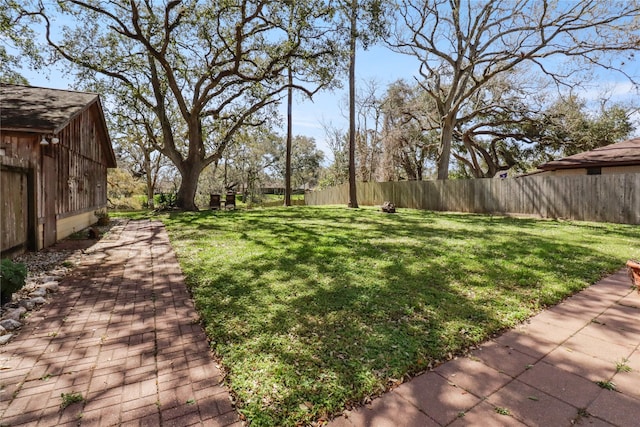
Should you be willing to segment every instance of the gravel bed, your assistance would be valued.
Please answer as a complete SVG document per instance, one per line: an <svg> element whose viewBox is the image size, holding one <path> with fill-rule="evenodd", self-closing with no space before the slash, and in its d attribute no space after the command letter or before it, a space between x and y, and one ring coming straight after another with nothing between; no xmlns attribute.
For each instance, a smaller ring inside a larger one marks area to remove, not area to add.
<svg viewBox="0 0 640 427"><path fill-rule="evenodd" d="M24 287L13 295L12 301L0 308L0 319L8 309L14 307L17 301L26 296L40 285L54 278L59 280L71 272L73 268L81 263L83 255L91 251L90 247L99 241L113 241L118 239L120 233L128 220L124 219L111 219L108 225L100 226L95 225L84 230L80 231L48 248L35 252L27 252L18 256L12 260L25 264L27 269L27 275ZM98 234L98 238L89 239L89 236Z"/></svg>

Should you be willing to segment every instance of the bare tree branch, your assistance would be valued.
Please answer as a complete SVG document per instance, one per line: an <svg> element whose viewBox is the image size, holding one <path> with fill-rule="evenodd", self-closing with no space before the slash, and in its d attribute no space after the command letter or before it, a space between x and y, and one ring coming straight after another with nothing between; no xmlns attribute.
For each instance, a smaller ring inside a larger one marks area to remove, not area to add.
<svg viewBox="0 0 640 427"><path fill-rule="evenodd" d="M489 0L482 2L451 0L402 0L399 10L399 24L390 45L396 51L415 56L421 61L418 81L425 94L431 97L440 115L441 138L438 165L438 178L447 179L454 131L462 110L468 109L470 100L488 84L502 75L526 67L560 87L573 87L580 82L575 79L584 68L598 68L618 73L636 84L638 78L637 71L614 65L613 59L624 54L631 54L640 49L640 39L637 32L640 19L640 4L636 1L587 0L571 2Z"/></svg>

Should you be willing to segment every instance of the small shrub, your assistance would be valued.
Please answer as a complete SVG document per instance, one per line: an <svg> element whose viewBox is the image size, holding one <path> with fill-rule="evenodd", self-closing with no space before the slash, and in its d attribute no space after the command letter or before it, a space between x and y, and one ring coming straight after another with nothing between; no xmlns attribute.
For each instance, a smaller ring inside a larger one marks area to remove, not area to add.
<svg viewBox="0 0 640 427"><path fill-rule="evenodd" d="M172 208L176 206L177 198L177 193L173 192L174 193L160 193L158 198L158 202L160 209L167 209Z"/></svg>
<svg viewBox="0 0 640 427"><path fill-rule="evenodd" d="M0 304L4 304L7 302L11 301L12 294L20 289L24 286L27 273L26 264L13 262L9 259L2 259L0 266Z"/></svg>

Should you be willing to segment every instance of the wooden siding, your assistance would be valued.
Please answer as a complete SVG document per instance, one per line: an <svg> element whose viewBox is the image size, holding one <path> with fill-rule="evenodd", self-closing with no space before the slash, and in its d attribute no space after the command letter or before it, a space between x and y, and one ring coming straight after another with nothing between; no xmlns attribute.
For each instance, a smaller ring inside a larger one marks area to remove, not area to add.
<svg viewBox="0 0 640 427"><path fill-rule="evenodd" d="M0 236L3 251L16 247L25 248L28 246L29 238L29 196L30 192L28 187L29 183L28 174L26 170L11 169L2 168L0 172L0 184L3 188L11 190L3 194L0 210L1 223Z"/></svg>
<svg viewBox="0 0 640 427"><path fill-rule="evenodd" d="M36 214L35 207L38 194L35 182L35 177L40 168L38 161L38 146L34 135L7 132L1 132L0 137L0 146L4 151L4 155L0 156L1 193L0 228L0 249L4 255L10 252L21 252L26 249L37 249L36 230Z"/></svg>
<svg viewBox="0 0 640 427"><path fill-rule="evenodd" d="M513 179L483 179L463 180L366 183L357 183L357 202L362 205L381 205L386 201L391 201L398 207L443 211L531 215L546 218L564 218L578 220L636 224L640 224L640 174L631 174L567 176L536 176ZM344 185L307 194L305 198L306 205L348 204L348 185Z"/></svg>
<svg viewBox="0 0 640 427"><path fill-rule="evenodd" d="M38 135L13 132L0 131L0 145L5 151L5 155L0 157L0 164L25 168L27 169L37 167L39 152L39 147L37 141Z"/></svg>
<svg viewBox="0 0 640 427"><path fill-rule="evenodd" d="M56 147L51 144L50 148L54 153L58 175L57 190L58 197L56 207L56 212L59 218L67 216L75 212L83 212L89 209L98 209L106 206L106 183L107 169L104 163L104 156L99 139L102 135L99 135L93 111L89 110L84 112L76 118L58 135L60 142Z"/></svg>

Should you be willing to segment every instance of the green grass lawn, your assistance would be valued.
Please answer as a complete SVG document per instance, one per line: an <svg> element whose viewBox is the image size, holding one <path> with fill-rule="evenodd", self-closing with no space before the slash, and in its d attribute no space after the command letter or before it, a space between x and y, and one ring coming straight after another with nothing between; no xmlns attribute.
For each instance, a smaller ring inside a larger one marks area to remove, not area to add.
<svg viewBox="0 0 640 427"><path fill-rule="evenodd" d="M162 215L209 337L228 374L228 384L238 399L238 409L254 425L300 425L338 413L346 406L385 391L388 387L462 352L497 332L514 325L623 266L627 259L640 256L640 227L633 226L436 213L401 209L394 215L383 214L372 208L354 210L341 207L297 207Z"/></svg>

